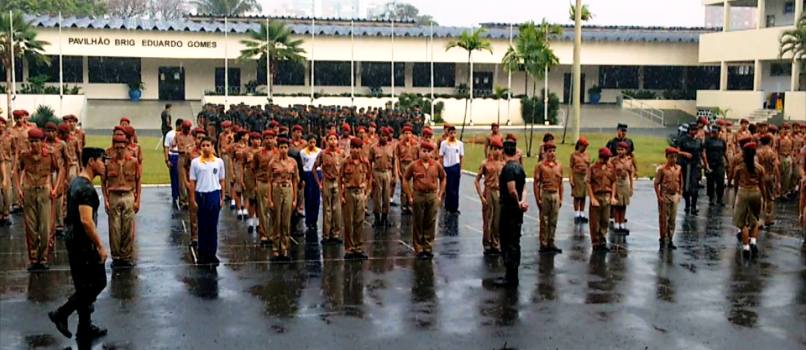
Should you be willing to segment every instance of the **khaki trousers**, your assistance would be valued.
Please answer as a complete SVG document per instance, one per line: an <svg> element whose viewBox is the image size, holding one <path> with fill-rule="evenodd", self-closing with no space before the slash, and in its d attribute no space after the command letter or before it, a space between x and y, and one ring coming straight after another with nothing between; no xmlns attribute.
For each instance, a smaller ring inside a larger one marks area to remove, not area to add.
<svg viewBox="0 0 806 350"><path fill-rule="evenodd" d="M363 237L364 211L366 199L364 194L364 190L360 188L346 188L343 216L344 220L344 246L345 252L363 252Z"/></svg>
<svg viewBox="0 0 806 350"><path fill-rule="evenodd" d="M770 200L764 200L763 203L764 223L767 224L774 222L774 202L773 198L775 197L775 181L773 177L767 177L762 181L762 185L766 188L767 193L769 194Z"/></svg>
<svg viewBox="0 0 806 350"><path fill-rule="evenodd" d="M539 238L541 246L553 247L560 205L560 200L558 192L552 192L543 190L541 195L542 197L542 206L540 209L540 225Z"/></svg>
<svg viewBox="0 0 806 350"><path fill-rule="evenodd" d="M341 196L338 180L324 180L322 192L323 224L323 239L335 238L339 238L342 224L341 222L342 216L340 198L341 200Z"/></svg>
<svg viewBox="0 0 806 350"><path fill-rule="evenodd" d="M604 192L602 193L598 193L594 195L600 205L597 207L590 205L589 209L590 231L592 245L605 244L607 243L607 237L610 214L610 192Z"/></svg>
<svg viewBox="0 0 806 350"><path fill-rule="evenodd" d="M0 215L5 216L9 216L13 197L12 192L12 182L11 176L9 176L8 185L0 188ZM10 161L4 161L0 162L0 166L5 170L7 174L11 174L11 166L12 166ZM3 178L0 174L0 184L2 184Z"/></svg>
<svg viewBox="0 0 806 350"><path fill-rule="evenodd" d="M28 188L23 190L24 218L26 237L29 259L29 263L47 263L50 249L52 244L51 239L51 209L52 201L50 197L50 190L49 186Z"/></svg>
<svg viewBox="0 0 806 350"><path fill-rule="evenodd" d="M225 179L224 184L223 193L225 197L229 197L231 195L230 190L231 190L232 172L231 157L227 153L221 157L224 163L225 169ZM230 204L226 203L224 204L228 206ZM180 192L181 194L181 189Z"/></svg>
<svg viewBox="0 0 806 350"><path fill-rule="evenodd" d="M412 224L412 234L413 246L415 250L415 254L422 252L432 252L432 246L435 236L435 230L437 210L440 204L435 192L415 192L414 198L413 209L414 220Z"/></svg>
<svg viewBox="0 0 806 350"><path fill-rule="evenodd" d="M673 237L676 227L676 219L679 201L679 196L675 195L664 195L659 204L659 222L660 232L659 239L671 241Z"/></svg>
<svg viewBox="0 0 806 350"><path fill-rule="evenodd" d="M391 171L376 171L374 173L373 207L373 212L377 214L380 213L387 214L390 208L391 190Z"/></svg>
<svg viewBox="0 0 806 350"><path fill-rule="evenodd" d="M270 239L274 238L268 235L272 230L270 219L270 213L271 209L268 206L270 196L269 189L269 183L258 181L257 184L256 200L257 204L257 215L259 222L258 232L261 240Z"/></svg>
<svg viewBox="0 0 806 350"><path fill-rule="evenodd" d="M489 189L485 188L484 194L487 204L482 207L483 217L483 247L485 250L490 249L496 249L500 250L500 243L499 224L501 207L499 202L500 194L497 189Z"/></svg>
<svg viewBox="0 0 806 350"><path fill-rule="evenodd" d="M134 243L135 239L134 226L135 219L134 204L134 196L133 192L109 192L108 226L111 257L115 260L130 261L134 260Z"/></svg>
<svg viewBox="0 0 806 350"><path fill-rule="evenodd" d="M410 207L411 205L408 200L408 196L404 193L403 194L404 179L400 178L401 190L401 205L403 208ZM406 170L408 167L412 162L401 162L400 165L400 172L405 175ZM408 182L404 183L407 185L411 185L412 184Z"/></svg>
<svg viewBox="0 0 806 350"><path fill-rule="evenodd" d="M179 187L179 201L182 203L188 203L188 192L187 185L186 181L188 181L187 171L185 167L191 160L185 155L180 155L178 165Z"/></svg>
<svg viewBox="0 0 806 350"><path fill-rule="evenodd" d="M287 186L272 185L272 199L274 207L272 213L273 233L273 237L269 237L272 241L272 256L288 256L290 243L290 226L292 211L292 191L297 190Z"/></svg>

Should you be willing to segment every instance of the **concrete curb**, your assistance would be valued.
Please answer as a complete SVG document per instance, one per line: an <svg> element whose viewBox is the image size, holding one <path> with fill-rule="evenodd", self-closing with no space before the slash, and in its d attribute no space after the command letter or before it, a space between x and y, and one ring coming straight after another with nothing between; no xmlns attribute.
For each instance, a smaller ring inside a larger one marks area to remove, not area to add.
<svg viewBox="0 0 806 350"><path fill-rule="evenodd" d="M462 174L469 175L475 177L478 173L466 170L462 170ZM651 179L647 177L640 177L635 180L639 181L651 181ZM529 183L533 182L533 178L532 178L527 175L527 177L526 182ZM564 183L565 182L569 182L569 178L563 178Z"/></svg>

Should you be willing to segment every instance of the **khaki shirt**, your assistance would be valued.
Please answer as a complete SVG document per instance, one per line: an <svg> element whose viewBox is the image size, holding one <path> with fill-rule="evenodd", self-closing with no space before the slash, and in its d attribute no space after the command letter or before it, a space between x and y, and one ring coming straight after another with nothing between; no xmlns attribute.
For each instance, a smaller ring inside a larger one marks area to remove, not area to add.
<svg viewBox="0 0 806 350"><path fill-rule="evenodd" d="M763 167L759 164L755 162L755 174L751 174L748 170L746 165L743 161L738 163L734 171L733 178L734 180L740 188L759 188L763 178L765 177L765 172Z"/></svg>
<svg viewBox="0 0 806 350"><path fill-rule="evenodd" d="M418 155L417 154L418 149L417 145L410 140L398 142L396 149L397 157L401 163L408 163L412 162L416 160Z"/></svg>
<svg viewBox="0 0 806 350"><path fill-rule="evenodd" d="M378 144L373 146L370 150L369 155L369 159L373 166L373 170L378 171L386 171L394 169L394 150L391 144L382 145Z"/></svg>
<svg viewBox="0 0 806 350"><path fill-rule="evenodd" d="M587 174L589 168L591 164L590 154L580 152L576 151L571 154L570 159L570 163L571 171L576 174Z"/></svg>
<svg viewBox="0 0 806 350"><path fill-rule="evenodd" d="M29 149L20 155L19 164L19 171L25 170L25 176L21 179L23 188L50 186L53 172L57 172L59 169L57 155L51 152L46 144L41 144L38 150Z"/></svg>
<svg viewBox="0 0 806 350"><path fill-rule="evenodd" d="M610 165L607 163L596 162L589 170L587 178L587 182L590 184L592 192L595 194L603 192L611 192L615 180L615 175Z"/></svg>
<svg viewBox="0 0 806 350"><path fill-rule="evenodd" d="M345 159L344 154L341 150L337 149L334 151L329 150L331 149L326 149L320 153L318 161L320 167L323 175L326 180L335 180L339 178L342 164L343 164Z"/></svg>
<svg viewBox="0 0 806 350"><path fill-rule="evenodd" d="M610 162L615 175L619 179L623 179L627 178L632 177L634 171L633 164L632 160L630 156L626 155L622 157L615 157L611 158Z"/></svg>
<svg viewBox="0 0 806 350"><path fill-rule="evenodd" d="M195 146L195 140L192 134L188 133L187 135L181 132L178 132L175 137L174 142L176 145L179 153L184 156L192 150Z"/></svg>
<svg viewBox="0 0 806 350"><path fill-rule="evenodd" d="M299 175L296 161L288 157L283 160L278 157L274 159L270 166L270 180L273 185L291 185L295 182L299 182Z"/></svg>
<svg viewBox="0 0 806 350"><path fill-rule="evenodd" d="M504 165L504 162L500 160L492 160L492 161L488 159L483 162L481 166L480 172L484 174L484 190L492 190L496 191L499 190L499 176L502 169Z"/></svg>
<svg viewBox="0 0 806 350"><path fill-rule="evenodd" d="M116 157L109 159L106 165L106 187L109 192L130 192L135 190L139 176L140 169L138 160L130 154L125 154L120 160Z"/></svg>
<svg viewBox="0 0 806 350"><path fill-rule="evenodd" d="M438 191L438 181L445 181L446 175L443 167L437 162L433 160L424 161L422 160L417 160L408 167L404 176L406 180L412 179L411 184L414 192L419 192L432 193ZM430 164L426 167L426 163Z"/></svg>
<svg viewBox="0 0 806 350"><path fill-rule="evenodd" d="M356 160L349 157L344 163L341 168L342 180L344 187L352 189L358 188L365 189L369 181L370 167L369 163L364 159Z"/></svg>
<svg viewBox="0 0 806 350"><path fill-rule="evenodd" d="M13 147L14 137L8 132L4 132L0 137L0 162L11 162L13 159Z"/></svg>
<svg viewBox="0 0 806 350"><path fill-rule="evenodd" d="M781 137L779 140L778 146L778 150L781 156L786 157L790 156L794 151L795 149L794 141L788 136L784 136L786 137Z"/></svg>
<svg viewBox="0 0 806 350"><path fill-rule="evenodd" d="M682 181L680 165L674 164L672 166L664 165L657 168L654 184L660 185L661 196L667 196L679 194L681 190Z"/></svg>
<svg viewBox="0 0 806 350"><path fill-rule="evenodd" d="M254 168L255 173L255 177L257 182L268 183L270 179L270 167L273 160L275 156L274 150L270 150L265 148L263 148L255 154L252 159L252 168Z"/></svg>
<svg viewBox="0 0 806 350"><path fill-rule="evenodd" d="M534 181L536 181L542 190L552 192L558 191L562 185L563 172L562 165L558 162L550 162L546 160L537 164L534 171L535 177Z"/></svg>

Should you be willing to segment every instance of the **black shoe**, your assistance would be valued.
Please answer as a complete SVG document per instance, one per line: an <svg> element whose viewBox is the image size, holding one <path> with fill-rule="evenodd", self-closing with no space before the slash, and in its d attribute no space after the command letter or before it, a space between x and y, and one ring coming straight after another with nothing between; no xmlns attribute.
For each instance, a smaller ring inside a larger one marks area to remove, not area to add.
<svg viewBox="0 0 806 350"><path fill-rule="evenodd" d="M58 331L66 337L71 339L72 335L69 329L68 321L68 317L62 316L56 311L52 311L47 314L50 319L55 325Z"/></svg>
<svg viewBox="0 0 806 350"><path fill-rule="evenodd" d="M586 217L582 217L581 220L584 223L588 223L589 221L590 220Z"/></svg>
<svg viewBox="0 0 806 350"><path fill-rule="evenodd" d="M344 255L344 259L349 260L353 260L357 258L355 252L346 252Z"/></svg>
<svg viewBox="0 0 806 350"><path fill-rule="evenodd" d="M190 244L189 242L189 247L194 248L198 248L198 241L196 240L191 240Z"/></svg>
<svg viewBox="0 0 806 350"><path fill-rule="evenodd" d="M498 277L491 281L492 285L496 287L509 288L514 287L518 287L519 283L518 279L510 279L506 277Z"/></svg>
<svg viewBox="0 0 806 350"><path fill-rule="evenodd" d="M354 254L357 259L362 260L368 260L368 255L363 252L357 252Z"/></svg>
<svg viewBox="0 0 806 350"><path fill-rule="evenodd" d="M709 199L709 206L714 206L716 204L714 200L715 199Z"/></svg>
<svg viewBox="0 0 806 350"><path fill-rule="evenodd" d="M757 257L759 252L758 248L756 244L751 244L750 247L751 254L753 257Z"/></svg>
<svg viewBox="0 0 806 350"><path fill-rule="evenodd" d="M331 238L330 241L332 244L337 245L341 244L343 243L342 239L336 238Z"/></svg>
<svg viewBox="0 0 806 350"><path fill-rule="evenodd" d="M248 226L247 232L251 235L254 231L255 227L254 229L254 226Z"/></svg>
<svg viewBox="0 0 806 350"><path fill-rule="evenodd" d="M669 245L663 239L659 239L659 251L663 251Z"/></svg>
<svg viewBox="0 0 806 350"><path fill-rule="evenodd" d="M751 252L748 248L748 250L742 250L742 256L745 260L749 260L751 257Z"/></svg>
<svg viewBox="0 0 806 350"><path fill-rule="evenodd" d="M692 208L690 213L695 216L699 214L699 210L695 208Z"/></svg>
<svg viewBox="0 0 806 350"><path fill-rule="evenodd" d="M492 253L491 249L484 249L483 251L483 255L484 257L488 257L492 255Z"/></svg>
<svg viewBox="0 0 806 350"><path fill-rule="evenodd" d="M668 248L672 250L676 250L677 248L675 244L674 246L674 243L670 240L668 243Z"/></svg>
<svg viewBox="0 0 806 350"><path fill-rule="evenodd" d="M384 213L381 216L381 226L384 227L390 227L389 221L388 218L388 214Z"/></svg>
<svg viewBox="0 0 806 350"><path fill-rule="evenodd" d="M380 214L378 213L374 213L374 218L373 227L379 227L382 225L381 220Z"/></svg>
<svg viewBox="0 0 806 350"><path fill-rule="evenodd" d="M742 242L742 235L741 231L740 231L736 233L736 238L738 242Z"/></svg>
<svg viewBox="0 0 806 350"><path fill-rule="evenodd" d="M539 250L538 250L540 254L544 254L553 253L553 252L548 246L540 245Z"/></svg>
<svg viewBox="0 0 806 350"><path fill-rule="evenodd" d="M600 244L593 247L593 251L599 253L606 253L610 251L606 244Z"/></svg>
<svg viewBox="0 0 806 350"><path fill-rule="evenodd" d="M630 235L630 230L625 228L622 228L621 231L622 234L626 236Z"/></svg>
<svg viewBox="0 0 806 350"><path fill-rule="evenodd" d="M36 272L44 270L43 267L43 265L38 263L33 263L26 269L30 272Z"/></svg>
<svg viewBox="0 0 806 350"><path fill-rule="evenodd" d="M233 204L232 203L229 207L231 211L236 209L236 206Z"/></svg>
<svg viewBox="0 0 806 350"><path fill-rule="evenodd" d="M555 246L552 246L549 248L553 253L558 254L562 254L563 252L563 250Z"/></svg>
<svg viewBox="0 0 806 350"><path fill-rule="evenodd" d="M491 248L490 251L491 256L500 256L501 254L501 253L500 249L495 248Z"/></svg>
<svg viewBox="0 0 806 350"><path fill-rule="evenodd" d="M428 254L425 252L421 252L415 255L418 260L425 260L429 259Z"/></svg>
<svg viewBox="0 0 806 350"><path fill-rule="evenodd" d="M277 256L272 256L270 259L270 261L275 262L279 262L284 260L284 257L279 255L275 255Z"/></svg>
<svg viewBox="0 0 806 350"><path fill-rule="evenodd" d="M107 330L103 328L98 327L94 325L87 326L79 326L79 327L76 333L76 339L90 340L102 337L107 335Z"/></svg>
<svg viewBox="0 0 806 350"><path fill-rule="evenodd" d="M261 247L267 247L271 245L271 241L267 239L261 239L259 244L260 244Z"/></svg>

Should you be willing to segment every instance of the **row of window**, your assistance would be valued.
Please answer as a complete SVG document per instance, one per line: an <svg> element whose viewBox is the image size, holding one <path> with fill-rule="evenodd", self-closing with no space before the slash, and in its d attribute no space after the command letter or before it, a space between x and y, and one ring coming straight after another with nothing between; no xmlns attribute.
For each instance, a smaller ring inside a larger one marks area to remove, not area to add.
<svg viewBox="0 0 806 350"><path fill-rule="evenodd" d="M348 86L352 85L350 61L316 61L314 65L314 84L320 86ZM354 70L358 71L360 66L361 87L380 87L392 85L392 66L390 62L360 62L355 64ZM272 82L276 85L304 85L305 77L308 71L303 63L282 61L277 63ZM433 68L434 87L455 87L455 63L434 63ZM412 86L417 87L429 87L431 82L431 63L413 63L412 70ZM398 87L405 87L405 63L395 63L394 71L394 84ZM258 84L266 84L266 66L265 61L258 61L257 80Z"/></svg>
<svg viewBox="0 0 806 350"><path fill-rule="evenodd" d="M719 66L694 66L690 67L674 66L643 66L643 89L671 90L688 88L698 90L719 88ZM600 66L599 73L599 86L604 89L640 89L641 66Z"/></svg>

